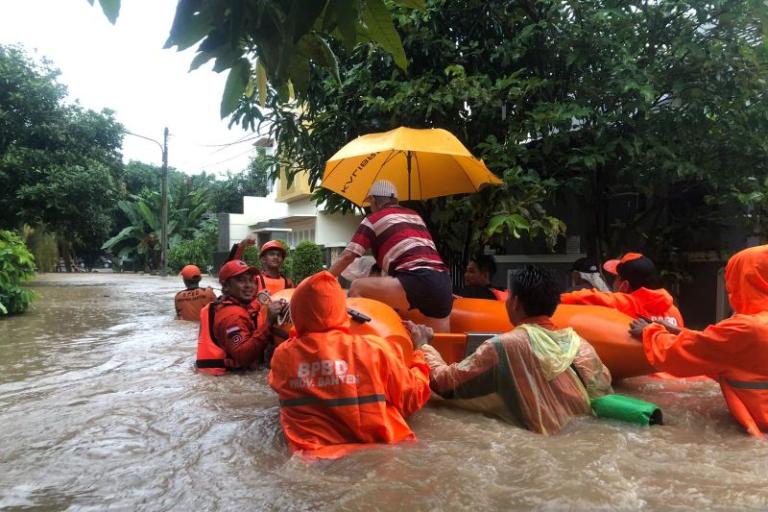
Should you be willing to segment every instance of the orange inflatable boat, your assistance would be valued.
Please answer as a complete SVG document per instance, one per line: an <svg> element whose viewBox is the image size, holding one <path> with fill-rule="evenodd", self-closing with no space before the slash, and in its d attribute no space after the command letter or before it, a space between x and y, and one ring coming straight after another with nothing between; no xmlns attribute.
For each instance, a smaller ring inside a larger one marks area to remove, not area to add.
<svg viewBox="0 0 768 512"><path fill-rule="evenodd" d="M572 327L580 335L592 344L615 379L625 378L653 373L654 369L648 363L643 353L642 344L629 336L628 329L631 318L613 309L597 306L571 305L560 305L553 316L553 321L559 328ZM436 348L448 363L458 362L468 355L467 349L492 334L503 333L514 328L508 319L504 302L480 299L457 298L454 302L451 317L451 333L436 333L430 344ZM389 306L376 300L360 298L348 298L347 302L350 309L361 314L350 326L351 332L359 334L376 334L401 347L406 360L410 359L412 348L410 338L397 313ZM404 318L419 322L420 315L416 310L405 313ZM288 289L278 293L273 297L289 300L293 290Z"/></svg>

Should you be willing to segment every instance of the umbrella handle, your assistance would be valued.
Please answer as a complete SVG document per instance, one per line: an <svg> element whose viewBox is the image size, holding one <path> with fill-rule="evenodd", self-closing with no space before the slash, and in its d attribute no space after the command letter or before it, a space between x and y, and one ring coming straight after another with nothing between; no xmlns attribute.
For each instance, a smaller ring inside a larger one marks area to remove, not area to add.
<svg viewBox="0 0 768 512"><path fill-rule="evenodd" d="M408 151L406 151L407 166L408 182L408 201L412 200L411 199L411 167L412 153L409 149Z"/></svg>

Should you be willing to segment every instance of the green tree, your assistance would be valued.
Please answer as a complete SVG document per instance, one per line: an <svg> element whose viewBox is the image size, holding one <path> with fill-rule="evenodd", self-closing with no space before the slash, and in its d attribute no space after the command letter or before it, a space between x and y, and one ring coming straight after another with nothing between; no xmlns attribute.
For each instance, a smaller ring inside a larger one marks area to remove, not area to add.
<svg viewBox="0 0 768 512"><path fill-rule="evenodd" d="M25 242L30 251L33 255L38 271L43 272L55 272L59 263L59 257L58 244L55 235L47 232L42 225L35 228L25 227Z"/></svg>
<svg viewBox="0 0 768 512"><path fill-rule="evenodd" d="M118 201L118 207L123 215L124 221L118 226L119 232L102 244L102 249L110 251L122 258L140 259L145 272L158 270L160 261L160 228L161 194L155 190L144 189L142 194L129 196L127 200ZM173 186L168 196L169 207L168 238L170 252L177 244L187 241L202 239L201 246L206 246L211 256L216 242L216 223L206 215L210 207L207 201L207 189L197 188L191 178L187 178ZM186 244L173 253L180 257L198 246Z"/></svg>
<svg viewBox="0 0 768 512"><path fill-rule="evenodd" d="M664 260L672 250L720 245L712 235L731 213L731 208L705 203L707 195L724 199L732 191L747 192L750 178L768 175L766 149L766 51L761 20L766 8L753 2L704 1L620 2L595 1L475 2L451 0L428 2L426 13L395 9L395 21L409 59L408 72L396 67L384 52L361 44L350 50L339 43L331 43L339 60L341 82L320 65L311 68L312 78L301 101L287 102L278 94L269 95L265 117L278 144L277 152L289 173L308 169L313 187L320 184L325 162L344 142L362 134L401 126L446 128L454 133L504 181L506 186L488 189L480 194L439 199L424 206L445 253L468 250L478 243L501 242L508 236L542 237L552 245L566 228L550 211L584 217L589 250L599 256L639 247ZM352 205L319 188L315 197L332 209L349 209ZM241 106L234 116L249 116L249 107Z"/></svg>
<svg viewBox="0 0 768 512"><path fill-rule="evenodd" d="M137 161L131 160L123 168L121 174L121 179L124 184L126 193L133 195L137 195L145 191L154 190L160 190L161 167ZM169 168L169 181L171 180L170 176L173 176L174 171Z"/></svg>
<svg viewBox="0 0 768 512"><path fill-rule="evenodd" d="M10 231L0 229L0 315L22 313L28 309L34 296L31 291L23 287L23 283L33 279L35 270L34 258L18 235Z"/></svg>
<svg viewBox="0 0 768 512"><path fill-rule="evenodd" d="M95 112L64 103L66 88L57 82L58 72L46 61L35 63L18 47L0 45L0 181L0 196L4 206L0 211L0 228L18 228L25 223L34 226L44 224L49 231L56 234L61 253L69 264L75 254L91 259L95 258L111 227L111 213L118 196L118 173L121 163L122 128L110 111Z"/></svg>
<svg viewBox="0 0 768 512"><path fill-rule="evenodd" d="M251 160L246 170L237 173L228 172L225 179L212 180L206 184L210 191L210 200L212 212L242 212L243 202L243 196L252 196L263 197L267 196L270 190L271 176L271 171L273 164L272 158L260 151Z"/></svg>
<svg viewBox="0 0 768 512"><path fill-rule="evenodd" d="M187 240L182 240L171 247L168 254L169 266L173 272L178 272L186 265L193 264L205 271L208 266L212 264L212 255L210 242L204 237Z"/></svg>

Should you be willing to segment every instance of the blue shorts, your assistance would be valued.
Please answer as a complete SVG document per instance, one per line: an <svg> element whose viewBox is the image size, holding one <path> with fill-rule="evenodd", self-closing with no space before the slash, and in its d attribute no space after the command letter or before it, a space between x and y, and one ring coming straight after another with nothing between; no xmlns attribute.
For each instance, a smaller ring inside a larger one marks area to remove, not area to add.
<svg viewBox="0 0 768 512"><path fill-rule="evenodd" d="M417 309L426 316L433 318L444 318L449 316L452 308L453 298L451 279L449 273L425 269L413 269L415 270L396 271L394 276L398 279L404 290L411 309Z"/></svg>

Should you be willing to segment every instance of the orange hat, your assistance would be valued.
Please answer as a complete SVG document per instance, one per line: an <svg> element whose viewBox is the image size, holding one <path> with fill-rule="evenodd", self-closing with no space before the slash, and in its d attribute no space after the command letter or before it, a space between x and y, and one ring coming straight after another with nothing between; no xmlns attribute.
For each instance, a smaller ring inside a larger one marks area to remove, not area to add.
<svg viewBox="0 0 768 512"><path fill-rule="evenodd" d="M609 260L604 263L603 268L608 272L615 275L628 282L633 290L643 287L653 289L658 288L658 279L656 267L650 259L639 253L627 253L618 260Z"/></svg>
<svg viewBox="0 0 768 512"><path fill-rule="evenodd" d="M201 270L195 265L190 264L185 266L181 269L180 274L184 280L192 280L197 277L197 278L201 277Z"/></svg>
<svg viewBox="0 0 768 512"><path fill-rule="evenodd" d="M284 258L286 255L286 249L280 241L276 240L271 240L262 245L260 252L260 257L266 252L270 250L280 250Z"/></svg>
<svg viewBox="0 0 768 512"><path fill-rule="evenodd" d="M643 254L637 253L626 253L619 259L615 259L607 260L603 265L603 269L613 275L619 275L617 268L619 265L627 262L644 258Z"/></svg>
<svg viewBox="0 0 768 512"><path fill-rule="evenodd" d="M219 270L219 280L222 284L231 278L246 273L255 273L258 271L256 267L252 267L243 261L241 260L232 260L225 263Z"/></svg>

